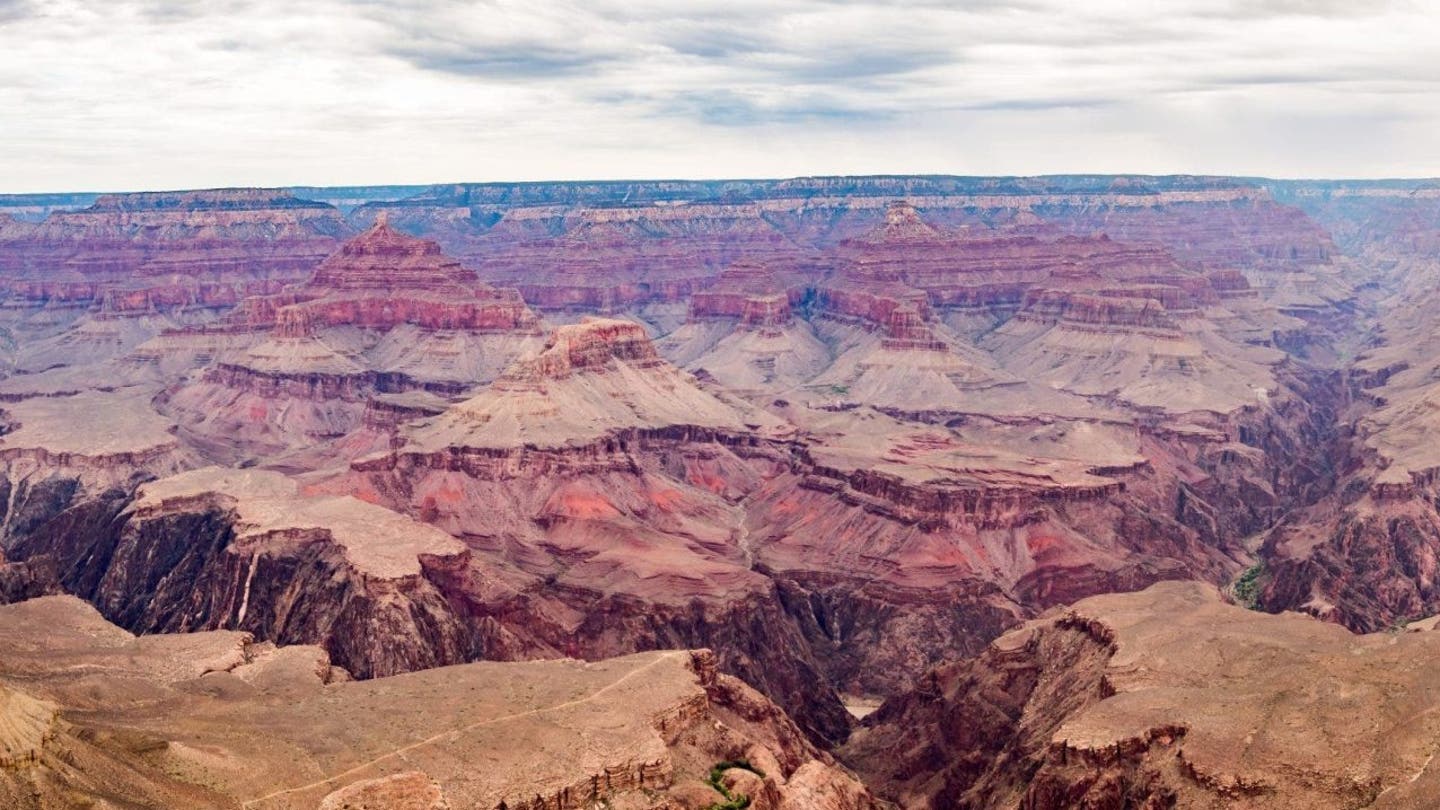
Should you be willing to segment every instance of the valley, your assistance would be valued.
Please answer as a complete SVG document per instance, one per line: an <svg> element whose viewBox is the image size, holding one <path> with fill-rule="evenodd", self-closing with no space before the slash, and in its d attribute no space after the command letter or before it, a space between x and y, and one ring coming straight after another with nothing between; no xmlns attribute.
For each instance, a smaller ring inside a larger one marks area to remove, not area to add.
<svg viewBox="0 0 1440 810"><path fill-rule="evenodd" d="M0 200L0 611L0 708L0 798L35 808L119 782L159 806L572 808L609 796L620 807L708 808L721 799L705 775L717 762L748 761L722 777L757 808L1204 807L1242 797L1254 807L1421 806L1432 790L1423 701L1430 621L1440 607L1440 460L1427 437L1440 418L1434 299L1440 272L1440 200L1424 182L1078 175L1026 178L891 176L772 180L449 184L422 188L222 190ZM65 660L37 657L20 627L53 623ZM286 718L315 718L317 732L259 745ZM499 724L544 754L525 764L499 742ZM414 727L382 728L375 707L416 717ZM479 777L454 764L478 756L494 763ZM881 707L859 721L845 705Z"/></svg>

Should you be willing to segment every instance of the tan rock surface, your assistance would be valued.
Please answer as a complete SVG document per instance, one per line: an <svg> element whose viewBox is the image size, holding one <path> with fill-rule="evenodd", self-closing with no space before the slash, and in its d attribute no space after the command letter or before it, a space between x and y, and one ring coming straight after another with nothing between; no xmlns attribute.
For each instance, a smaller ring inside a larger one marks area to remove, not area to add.
<svg viewBox="0 0 1440 810"><path fill-rule="evenodd" d="M451 535L379 506L346 496L303 497L298 483L282 474L268 471L206 467L143 485L130 509L142 518L184 502L211 498L236 512L233 546L239 553L255 553L271 544L283 544L287 537L318 531L343 548L347 561L365 575L386 580L420 574L419 555L454 556L466 548Z"/></svg>
<svg viewBox="0 0 1440 810"><path fill-rule="evenodd" d="M891 702L869 718L845 751L850 760L905 807L1073 807L1137 806L1294 808L1423 807L1438 801L1430 770L1437 730L1433 659L1440 637L1430 632L1360 635L1298 614L1266 615L1223 603L1216 589L1195 583L1163 583L1137 593L1092 597L1002 636L977 661L941 668L921 693Z"/></svg>
<svg viewBox="0 0 1440 810"><path fill-rule="evenodd" d="M649 653L610 661L467 665L363 682L334 682L324 666L269 682L244 679L244 671L275 652L256 649L242 633L136 638L108 624L77 599L55 596L0 608L0 684L22 682L26 690L58 702L63 732L45 741L25 732L36 757L0 768L0 796L22 797L14 808L63 807L68 798L105 796L101 780L114 775L107 791L120 791L131 801L165 804L184 794L187 807L299 808L433 808L519 806L536 799L556 807L579 807L598 799L647 797L642 806L657 807L672 785L698 782L708 765L758 744L778 769L766 779L778 796L788 795L787 777L797 776L800 794L843 796L833 807L860 810L874 806L864 789L805 742L777 709L769 720L727 720L733 708L761 718L769 702L716 674L705 655L680 651ZM6 687L2 729L32 722L34 699L20 705ZM223 654L204 667L202 650ZM13 792L26 784L33 793Z"/></svg>
<svg viewBox="0 0 1440 810"><path fill-rule="evenodd" d="M526 446L549 447L588 443L619 430L690 426L742 433L781 435L788 431L780 419L736 400L727 400L701 389L693 380L661 359L640 327L629 321L597 319L558 328L542 352L517 362L497 383L471 400L461 403L425 430L410 434L416 452L434 451L447 446L513 448Z"/></svg>

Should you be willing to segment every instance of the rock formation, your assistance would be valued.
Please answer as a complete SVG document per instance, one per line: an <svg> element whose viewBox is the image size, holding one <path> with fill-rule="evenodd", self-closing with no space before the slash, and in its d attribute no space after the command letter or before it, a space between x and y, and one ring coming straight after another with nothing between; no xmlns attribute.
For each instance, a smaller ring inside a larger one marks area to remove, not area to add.
<svg viewBox="0 0 1440 810"><path fill-rule="evenodd" d="M705 808L724 800L705 778L715 764L743 760L752 770L741 783L756 807L868 810L879 806L856 780L808 742L775 706L737 680L717 673L708 650L655 652L595 663L474 664L361 682L351 681L317 649L256 643L244 633L215 632L135 637L105 622L86 605L70 597L49 597L0 608L0 799L17 810L66 807L85 801L200 808L361 807L526 807L581 808L600 801L623 806Z"/></svg>
<svg viewBox="0 0 1440 810"><path fill-rule="evenodd" d="M318 266L310 280L272 295L246 298L221 324L168 332L140 349L161 364L171 347L181 350L212 334L227 348L199 380L168 393L164 405L191 430L221 439L240 453L265 453L345 435L361 428L367 400L375 394L425 390L454 395L494 378L516 355L539 338L538 321L513 289L498 289L478 282L474 274L443 254L436 243L403 235L382 221L348 242Z"/></svg>
<svg viewBox="0 0 1440 810"><path fill-rule="evenodd" d="M910 694L891 701L868 717L841 754L879 793L907 808L1213 807L1239 805L1261 808L1419 807L1434 803L1440 789L1430 758L1428 720L1432 670L1415 664L1440 640L1428 626L1415 632L1354 636L1340 628L1297 615L1268 616L1223 603L1215 589L1192 583L1166 583L1138 593L1093 597L1043 617L999 638L977 659L936 669Z"/></svg>
<svg viewBox="0 0 1440 810"><path fill-rule="evenodd" d="M1033 643L1061 669L1025 659L1016 681L984 687L999 712L911 746L881 733L899 721L938 724L917 692L1022 654L990 642L1058 605L1171 580L1205 581L1262 610L1298 609L1362 632L1396 627L1440 609L1435 423L1434 196L1422 183L1283 183L1198 177L872 178L694 182L486 184L433 187L397 200L358 190L192 192L0 203L0 348L0 602L64 591L82 597L129 633L250 633L253 644L316 645L349 673L374 683L480 660L604 673L617 656L709 647L709 666L760 691L735 717L790 717L809 745L839 744L853 725L843 707L895 699L850 748L875 784L907 803L1017 801L1035 774L1034 807L1221 795L1264 777L1219 756L1191 775L1163 752L1194 743L1161 718L1135 735L1055 753L1054 730L1103 703L1118 660L1049 616ZM763 807L861 806L864 791L812 755L758 775L732 767L711 780ZM444 770L387 768L301 789L305 806L401 802L453 807L473 799ZM673 774L656 803L709 808L721 793L701 779L718 760L769 756L713 746L702 756L647 742L609 778L626 786ZM562 805L590 798L609 754L575 780L484 795L490 806ZM1264 794L1328 801L1334 774L1284 775ZM1361 775L1361 799L1395 782L1378 764ZM1233 613L1191 605L1197 621L1230 622ZM30 702L13 738L35 738ZM308 780L350 769L327 759ZM887 748L905 767L875 771ZM1186 704L1155 709L1188 723ZM1190 606L1189 591L1152 590Z"/></svg>
<svg viewBox="0 0 1440 810"><path fill-rule="evenodd" d="M279 190L222 189L203 191L103 195L85 209L52 211L41 222L14 222L0 228L0 287L5 293L9 327L30 339L19 344L16 365L31 369L121 355L162 330L210 319L245 296L269 292L304 275L351 231L336 208ZM31 340L50 337L53 330L37 329L37 317L62 327L88 328L93 320L112 333L118 320L125 339L85 345L67 355L31 356Z"/></svg>

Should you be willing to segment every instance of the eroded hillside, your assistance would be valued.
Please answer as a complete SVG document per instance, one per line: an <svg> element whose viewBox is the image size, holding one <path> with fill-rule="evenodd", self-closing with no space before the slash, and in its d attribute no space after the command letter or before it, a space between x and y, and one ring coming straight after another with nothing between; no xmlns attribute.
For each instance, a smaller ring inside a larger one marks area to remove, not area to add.
<svg viewBox="0 0 1440 810"><path fill-rule="evenodd" d="M814 745L842 744L855 722L844 706L893 699L851 748L879 793L917 801L1017 783L1019 770L977 772L1020 754L932 747L894 776L864 746L945 677L995 658L994 639L1060 605L1176 579L1208 583L1264 610L1299 609L1359 631L1383 630L1435 612L1440 535L1426 422L1433 391L1434 195L1389 184L1292 184L1200 177L923 178L880 177L698 183L459 185L339 208L284 192L245 190L104 196L87 207L0 219L4 433L0 437L0 597L73 593L130 633L242 631L260 643L318 646L349 674L378 680L475 661L608 660L653 650L712 649L714 665L777 703ZM1087 706L1087 685L1054 683L1045 711L1065 718ZM1053 728L1020 733L1026 758L1044 757ZM1074 679L1110 663L1071 648Z"/></svg>

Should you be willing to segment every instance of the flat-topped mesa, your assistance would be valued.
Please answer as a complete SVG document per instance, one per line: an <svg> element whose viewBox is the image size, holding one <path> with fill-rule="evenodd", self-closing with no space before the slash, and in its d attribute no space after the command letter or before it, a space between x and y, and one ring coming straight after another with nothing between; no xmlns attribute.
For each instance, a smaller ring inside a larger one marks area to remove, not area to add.
<svg viewBox="0 0 1440 810"><path fill-rule="evenodd" d="M1157 302L1172 316L1181 315L1192 316L1198 314L1197 302L1190 292L1181 286L1164 283L1136 283L1104 287L1094 290L1094 294L1104 298L1129 299ZM1197 289L1210 290L1203 279L1198 279L1199 284L1206 285Z"/></svg>
<svg viewBox="0 0 1440 810"><path fill-rule="evenodd" d="M897 311L908 313L898 316L902 325L911 320L928 321L931 316L930 302L925 292L896 284L856 282L852 283L848 279L832 285L823 285L817 289L816 301L819 312L838 320L860 322L871 330L887 331L895 321Z"/></svg>
<svg viewBox="0 0 1440 810"><path fill-rule="evenodd" d="M100 195L86 211L94 213L124 213L170 211L241 211L283 208L303 209L322 209L331 208L327 204L301 199L288 190L257 188L224 188L184 191L134 192Z"/></svg>
<svg viewBox="0 0 1440 810"><path fill-rule="evenodd" d="M749 296L743 301L740 325L747 330L769 333L793 322L793 309L788 295L784 293L765 294Z"/></svg>
<svg viewBox="0 0 1440 810"><path fill-rule="evenodd" d="M779 271L765 264L752 262L738 262L723 271L712 286L692 294L688 312L689 322L713 320L737 320L740 328L750 331L765 331L782 327L792 322L795 302L804 296L806 288L802 279L784 271Z"/></svg>
<svg viewBox="0 0 1440 810"><path fill-rule="evenodd" d="M1150 297L1159 300L1173 313L1197 314L1201 307L1218 304L1222 299L1219 290L1208 276L1192 275L1173 273L1158 273L1135 277L1118 286L1115 294L1121 297ZM1124 292L1128 289L1135 292Z"/></svg>
<svg viewBox="0 0 1440 810"><path fill-rule="evenodd" d="M275 325L270 334L276 338L285 338L296 339L313 337L315 333L315 321L309 310L302 306L294 305L280 308L275 314Z"/></svg>
<svg viewBox="0 0 1440 810"><path fill-rule="evenodd" d="M553 333L542 352L534 358L520 361L512 371L506 373L507 378L563 379L577 372L602 372L613 367L616 360L643 366L653 366L663 364L648 336L639 324L629 321L593 318L587 318L580 323L561 326Z"/></svg>
<svg viewBox="0 0 1440 810"><path fill-rule="evenodd" d="M1110 294L1115 291L1095 290L1078 292L1062 289L1045 288L1028 291L1017 319L1051 323L1061 323L1069 327L1100 330L1137 331L1160 337L1180 337L1178 326L1162 302L1148 296L1132 297Z"/></svg>

